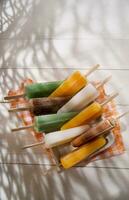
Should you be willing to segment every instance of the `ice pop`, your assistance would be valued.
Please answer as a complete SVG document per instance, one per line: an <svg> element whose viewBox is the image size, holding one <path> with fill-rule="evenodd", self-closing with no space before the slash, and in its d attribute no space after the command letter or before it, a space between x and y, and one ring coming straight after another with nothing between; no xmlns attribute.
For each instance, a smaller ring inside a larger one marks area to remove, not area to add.
<svg viewBox="0 0 129 200"><path fill-rule="evenodd" d="M97 102L94 102L87 107L83 110L77 115L74 117L69 121L64 124L61 128L61 130L63 130L79 126L84 124L90 121L99 117L100 116L101 116L103 108L103 106L104 106L110 101L118 95L118 93L115 93L109 97L106 101L101 104Z"/></svg>
<svg viewBox="0 0 129 200"><path fill-rule="evenodd" d="M96 99L99 95L99 93L98 88L101 87L110 80L111 76L108 77L101 82L101 84L99 84L96 88L93 84L89 83L80 91L76 94L62 107L58 110L58 113L73 111L80 111Z"/></svg>
<svg viewBox="0 0 129 200"><path fill-rule="evenodd" d="M33 128L34 128L34 130L38 133L46 132L44 133L53 132L59 130L63 124L69 120L73 117L79 113L75 112L70 112L68 113L53 114L49 115L35 116L34 119L34 123L32 125L28 126L24 126L17 128L12 129L13 132L26 129Z"/></svg>
<svg viewBox="0 0 129 200"><path fill-rule="evenodd" d="M67 169L72 167L77 164L83 160L87 158L97 151L99 150L106 145L106 139L103 137L99 137L101 138L98 138L84 145L79 148L76 149L70 153L60 158L61 166L62 164L63 168Z"/></svg>
<svg viewBox="0 0 129 200"><path fill-rule="evenodd" d="M84 144L91 140L92 139L100 135L105 134L111 130L115 127L117 121L113 118L109 118L111 119L106 119L101 121L97 124L95 125L84 133L80 135L72 141L72 145L75 147L79 147Z"/></svg>
<svg viewBox="0 0 129 200"><path fill-rule="evenodd" d="M88 76L99 67L99 65L95 65L84 75L83 75L78 71L72 73L67 79L63 81L59 81L42 83L37 83L31 84L25 87L25 93L19 95L11 96L7 96L3 98L6 100L14 99L22 97L27 97L28 99L35 98L44 97L48 97L51 93L51 97L58 97L69 96L73 95L86 85L87 81L86 77ZM52 92L56 91L55 92L55 93ZM64 94L66 95L63 95Z"/></svg>
<svg viewBox="0 0 129 200"><path fill-rule="evenodd" d="M60 108L71 98L69 97L43 97L41 98L35 98L28 100L28 102L26 106L24 107L13 108L8 110L10 112L17 112L22 111L29 110L32 114L38 116L36 115L52 114L57 112L59 108Z"/></svg>
<svg viewBox="0 0 129 200"><path fill-rule="evenodd" d="M48 148L53 147L61 145L69 142L74 138L88 130L90 128L89 125L84 125L79 127L78 127L62 131L58 131L49 133L45 135L44 136L44 140L41 142L36 143L28 145L23 147L23 149L33 147L38 145L42 145L45 144Z"/></svg>
<svg viewBox="0 0 129 200"><path fill-rule="evenodd" d="M57 88L61 85L63 81L55 81L51 82L37 83L35 83L31 84L26 86L25 89L25 93L19 95L11 96L4 97L5 100L16 99L22 97L26 97L27 99L36 98L43 97L47 97Z"/></svg>
<svg viewBox="0 0 129 200"><path fill-rule="evenodd" d="M82 89L88 82L88 81L86 77L93 71L99 67L99 65L97 65L92 68L91 69L87 74L83 75L78 71L73 72L72 75L70 75L56 90L49 96L54 97L72 96Z"/></svg>
<svg viewBox="0 0 129 200"><path fill-rule="evenodd" d="M128 114L129 114L129 111L126 112L116 117L112 117L108 119L104 119L89 129L84 133L75 138L72 142L72 144L74 147L78 147L86 143L90 140L101 135L107 134L110 131L115 128L116 124L117 124L118 120L119 119Z"/></svg>

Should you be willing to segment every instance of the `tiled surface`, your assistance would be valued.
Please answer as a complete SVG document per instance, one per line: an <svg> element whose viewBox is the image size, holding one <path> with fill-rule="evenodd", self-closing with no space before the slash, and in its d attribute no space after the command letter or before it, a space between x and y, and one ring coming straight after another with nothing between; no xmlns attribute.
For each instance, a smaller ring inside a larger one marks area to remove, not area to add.
<svg viewBox="0 0 129 200"><path fill-rule="evenodd" d="M0 95L5 94L9 88L17 87L20 81L27 77L40 81L55 80L66 77L70 72L76 68L83 71L93 64L99 63L103 66L90 79L101 79L105 76L112 74L113 78L107 88L108 93L115 90L120 91L120 96L116 99L117 107L121 112L129 109L129 97L128 93L129 87L129 58L128 54L129 50L129 4L128 0L114 0L110 1L102 0L73 0L69 1L57 0L53 1L37 0L38 1L30 0L9 0L5 1L0 1ZM45 162L40 147L22 152L20 148L23 144L34 141L26 132L19 134L14 134L10 133L10 129L13 125L10 120L15 121L8 114L7 109L8 105L0 105L0 161L1 165L0 172L0 199L4 200L9 199L30 199L70 199L91 199L120 199L123 197L124 200L128 199L129 194L128 190L129 178L129 136L128 132L129 128L128 121L128 117L123 118L121 122L123 138L126 148L126 154L103 161L98 161L91 164L86 168L72 169L59 175L55 173L46 177L42 177L42 167Z"/></svg>
<svg viewBox="0 0 129 200"><path fill-rule="evenodd" d="M72 199L76 200L80 199L84 200L99 199L99 200L106 199L106 200L111 199L121 199L128 200L128 191L126 187L128 186L129 182L127 175L128 171L121 169L94 168L72 169L62 173L58 175L54 173L45 177L42 176L42 170L43 166L25 165L2 165L1 170L2 168L2 174L0 184L1 182L1 191L2 199L20 200L23 199L27 200L30 199L34 200L37 199L39 200L44 199L51 199L55 200L66 199L70 200Z"/></svg>

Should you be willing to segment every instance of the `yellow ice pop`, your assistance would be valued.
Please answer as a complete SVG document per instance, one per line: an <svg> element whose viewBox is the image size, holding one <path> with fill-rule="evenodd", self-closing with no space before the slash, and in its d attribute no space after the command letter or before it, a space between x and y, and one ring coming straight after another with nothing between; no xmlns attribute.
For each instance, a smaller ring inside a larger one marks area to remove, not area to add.
<svg viewBox="0 0 129 200"><path fill-rule="evenodd" d="M69 121L62 126L61 129L62 130L63 130L75 127L82 125L91 120L96 118L102 114L102 107L99 103L95 102L93 103L87 107L77 115Z"/></svg>
<svg viewBox="0 0 129 200"><path fill-rule="evenodd" d="M60 161L62 166L63 166L63 168L67 169L75 165L83 160L87 158L103 147L106 143L106 139L103 137L99 137L101 138L98 138L82 146L81 147L76 149L70 153L62 157L61 157Z"/></svg>
<svg viewBox="0 0 129 200"><path fill-rule="evenodd" d="M97 102L94 102L87 107L74 117L69 121L64 124L61 128L61 130L63 130L67 129L72 128L86 124L86 123L95 119L99 117L100 116L101 116L103 110L103 106L104 106L119 94L117 93L113 93L113 95L112 95L108 98L101 104Z"/></svg>
<svg viewBox="0 0 129 200"><path fill-rule="evenodd" d="M68 96L72 96L76 93L87 84L87 79L78 71L76 71L62 83L50 96L51 97L59 97Z"/></svg>
<svg viewBox="0 0 129 200"><path fill-rule="evenodd" d="M93 66L85 75L83 75L78 71L73 72L57 89L53 92L51 93L50 97L61 97L72 96L82 89L82 88L86 86L88 82L87 77L89 75L99 67L99 65L97 65Z"/></svg>

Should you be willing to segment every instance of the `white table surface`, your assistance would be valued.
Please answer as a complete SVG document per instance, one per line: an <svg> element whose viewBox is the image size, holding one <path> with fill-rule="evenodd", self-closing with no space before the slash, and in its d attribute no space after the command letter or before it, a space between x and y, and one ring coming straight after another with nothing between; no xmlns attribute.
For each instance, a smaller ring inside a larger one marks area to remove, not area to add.
<svg viewBox="0 0 129 200"><path fill-rule="evenodd" d="M115 91L119 91L120 95L116 100L117 108L122 112L129 110L129 13L129 0L114 0L110 1L102 0L63 0L46 0L21 0L17 1L13 0L1 1L0 2L0 96L5 95L9 88L17 88L22 79L29 77L37 81L46 81L63 79L73 70L78 69L83 72L96 63L100 63L101 67L97 72L91 75L90 79L101 79L112 73L112 79L106 88L107 92ZM0 105L0 200L17 200L21 199L34 200L47 199L88 200L106 200L113 199L124 200L129 199L129 193L128 189L129 181L129 124L128 122L129 116L124 117L121 121L121 128L126 151L123 155L108 159L91 163L87 167L81 168L74 168L59 174L55 172L44 177L42 173L46 160L43 159L43 155L40 146L31 150L21 151L21 145L33 142L33 138L25 131L21 133L13 134L9 131L16 121L7 111L8 105Z"/></svg>

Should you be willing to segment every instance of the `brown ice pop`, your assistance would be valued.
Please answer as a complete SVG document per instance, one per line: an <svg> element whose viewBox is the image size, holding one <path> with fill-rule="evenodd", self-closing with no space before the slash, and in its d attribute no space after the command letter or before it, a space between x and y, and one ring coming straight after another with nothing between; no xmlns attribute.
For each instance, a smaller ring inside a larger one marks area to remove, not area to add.
<svg viewBox="0 0 129 200"><path fill-rule="evenodd" d="M72 143L73 146L75 147L79 147L84 144L88 142L90 140L96 137L101 135L106 134L115 127L115 126L117 122L117 120L113 118L109 118L111 119L105 119L101 121L95 125L87 131L73 140Z"/></svg>
<svg viewBox="0 0 129 200"><path fill-rule="evenodd" d="M38 98L30 99L28 102L27 106L23 107L20 107L7 110L10 112L17 112L21 111L30 110L34 115L39 116L37 115L51 114L56 113L58 110L59 109L71 98L69 97L45 97L41 98Z"/></svg>

